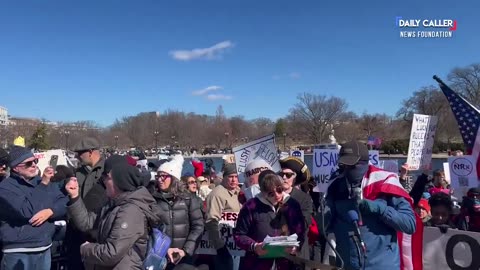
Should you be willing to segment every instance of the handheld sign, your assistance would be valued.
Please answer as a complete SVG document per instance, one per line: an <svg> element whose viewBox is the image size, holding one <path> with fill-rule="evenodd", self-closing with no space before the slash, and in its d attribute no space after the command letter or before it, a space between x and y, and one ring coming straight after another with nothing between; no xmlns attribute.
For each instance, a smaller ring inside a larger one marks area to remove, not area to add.
<svg viewBox="0 0 480 270"><path fill-rule="evenodd" d="M450 229L443 233L438 228L432 227L424 227L423 248L423 270L431 270L450 269L452 270L463 269L467 270L480 269L480 258L478 255L480 251L480 233Z"/></svg>
<svg viewBox="0 0 480 270"><path fill-rule="evenodd" d="M229 251L232 256L244 256L245 251L236 246L235 242L233 238L233 229L236 224L238 216L238 212L223 212L221 219L219 222L219 232L221 237L225 242L225 244ZM198 247L194 253L198 254L216 255L216 251L208 236L208 232L204 232L199 243Z"/></svg>
<svg viewBox="0 0 480 270"><path fill-rule="evenodd" d="M338 169L338 165L339 151L338 147L328 147L324 148L320 146L314 148L314 151L312 169L312 174L316 183L316 185L313 190L315 192L326 192L330 183L330 175ZM379 150L369 150L369 163L375 166L379 167L380 165Z"/></svg>
<svg viewBox="0 0 480 270"><path fill-rule="evenodd" d="M468 190L473 187L478 187L478 182L476 169L475 162L475 158L471 156L456 156L448 158L449 166L450 178L451 186L454 190L454 196L458 198L465 196Z"/></svg>
<svg viewBox="0 0 480 270"><path fill-rule="evenodd" d="M432 151L437 124L437 117L428 115L414 114L411 132L408 154L407 163L409 166L409 170L430 170L431 168Z"/></svg>
<svg viewBox="0 0 480 270"><path fill-rule="evenodd" d="M304 161L304 151L302 150L293 150L290 152L290 156L295 157L303 161Z"/></svg>
<svg viewBox="0 0 480 270"><path fill-rule="evenodd" d="M241 183L245 182L245 176L244 174L246 166L252 161L256 159L262 159L269 163L273 171L279 171L280 167L276 144L275 143L275 138L274 134L272 134L240 146L236 147L232 149L234 153L235 159L239 180Z"/></svg>

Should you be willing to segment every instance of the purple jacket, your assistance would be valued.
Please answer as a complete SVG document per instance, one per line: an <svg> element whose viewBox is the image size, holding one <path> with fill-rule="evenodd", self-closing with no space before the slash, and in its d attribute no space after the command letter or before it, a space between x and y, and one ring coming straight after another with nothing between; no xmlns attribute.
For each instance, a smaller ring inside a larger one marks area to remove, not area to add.
<svg viewBox="0 0 480 270"><path fill-rule="evenodd" d="M278 259L263 259L258 257L254 252L254 244L262 242L267 235L272 236L290 235L296 233L300 242L300 246L302 246L306 228L300 205L286 193L284 197L283 205L277 210L260 194L246 203L245 203L240 211L235 227L233 231L235 241L237 246L246 251L245 256L241 258L239 269L271 270L274 260L278 270L283 270L292 269L293 263L284 258Z"/></svg>

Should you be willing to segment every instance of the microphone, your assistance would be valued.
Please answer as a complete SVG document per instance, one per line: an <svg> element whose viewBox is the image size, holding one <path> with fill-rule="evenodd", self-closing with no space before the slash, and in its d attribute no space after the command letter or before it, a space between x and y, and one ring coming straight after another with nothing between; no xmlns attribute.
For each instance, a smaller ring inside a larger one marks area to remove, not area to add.
<svg viewBox="0 0 480 270"><path fill-rule="evenodd" d="M358 224L359 218L359 216L355 210L349 210L347 213L355 228L355 234L357 237L364 252L365 255L366 253L366 246L363 240L362 239L359 228L359 222Z"/></svg>
<svg viewBox="0 0 480 270"><path fill-rule="evenodd" d="M357 220L359 226L363 226L363 221L359 210L359 206L361 202L362 198L362 191L361 187L352 187L351 189L352 195L352 199L356 200L355 201L355 205L357 209L358 213L354 211L355 213L355 220ZM353 220L352 217L349 213L350 218Z"/></svg>

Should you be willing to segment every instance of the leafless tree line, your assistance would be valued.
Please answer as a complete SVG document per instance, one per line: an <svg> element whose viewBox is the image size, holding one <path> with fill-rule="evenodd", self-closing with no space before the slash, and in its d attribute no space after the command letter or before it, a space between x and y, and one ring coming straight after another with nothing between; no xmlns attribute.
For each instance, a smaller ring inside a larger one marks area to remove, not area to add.
<svg viewBox="0 0 480 270"><path fill-rule="evenodd" d="M409 139L412 117L414 113L433 115L440 117L437 133L437 141L450 142L462 141L457 125L446 99L437 86L425 86L413 92L412 96L405 100L396 115L376 114L365 114L357 115L349 110L346 100L338 97L306 93L298 95L297 102L285 117L275 121L265 118L248 120L241 116L226 117L221 105L218 108L215 115L203 115L172 110L161 112L143 112L133 116L129 116L118 119L109 127L101 128L91 121L84 121L73 123L62 123L54 127L48 126L47 139L51 147L70 147L85 136L96 136L105 147L124 149L130 147L150 148L168 146L174 146L186 149L202 149L208 147L219 149L230 148L269 134L275 133L280 142L285 141L287 146L310 145L329 142L329 135L333 132L339 142L355 139L365 140L370 136L380 137L384 141ZM455 68L447 75L447 81L452 88L476 106L480 106L480 64L473 64L466 67ZM34 132L37 127L33 125L18 125L0 129L0 137L12 141L15 136L22 135L28 139Z"/></svg>

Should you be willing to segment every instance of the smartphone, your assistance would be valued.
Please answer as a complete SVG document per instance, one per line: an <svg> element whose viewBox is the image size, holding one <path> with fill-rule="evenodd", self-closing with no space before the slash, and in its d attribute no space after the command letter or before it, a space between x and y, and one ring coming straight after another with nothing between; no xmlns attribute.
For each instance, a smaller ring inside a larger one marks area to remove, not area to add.
<svg viewBox="0 0 480 270"><path fill-rule="evenodd" d="M181 258L179 254L180 253L174 253L172 254L173 260L173 262L172 263L176 265L177 264L180 262Z"/></svg>
<svg viewBox="0 0 480 270"><path fill-rule="evenodd" d="M58 155L52 155L50 160L49 165L55 170L56 167L58 162Z"/></svg>

